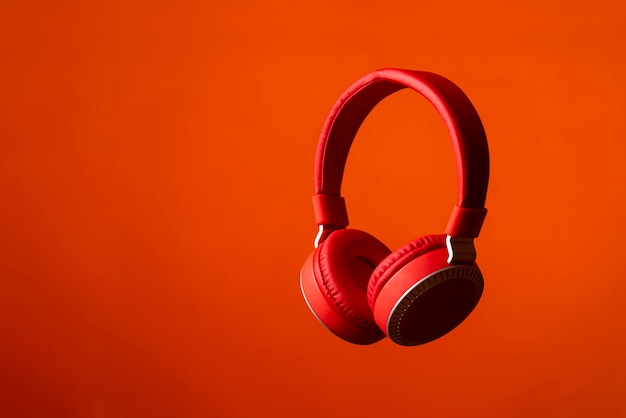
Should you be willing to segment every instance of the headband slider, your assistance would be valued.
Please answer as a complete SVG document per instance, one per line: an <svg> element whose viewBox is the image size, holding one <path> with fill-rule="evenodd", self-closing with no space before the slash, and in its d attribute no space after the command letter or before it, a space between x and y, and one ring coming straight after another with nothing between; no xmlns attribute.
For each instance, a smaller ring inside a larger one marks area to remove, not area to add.
<svg viewBox="0 0 626 418"><path fill-rule="evenodd" d="M476 238L478 236L487 213L487 209L483 208L467 208L456 205L453 210L445 232L448 236L463 238Z"/></svg>
<svg viewBox="0 0 626 418"><path fill-rule="evenodd" d="M345 201L343 197L334 195L320 194L313 195L313 204L315 219L317 225L330 225L339 229L347 227L349 223Z"/></svg>

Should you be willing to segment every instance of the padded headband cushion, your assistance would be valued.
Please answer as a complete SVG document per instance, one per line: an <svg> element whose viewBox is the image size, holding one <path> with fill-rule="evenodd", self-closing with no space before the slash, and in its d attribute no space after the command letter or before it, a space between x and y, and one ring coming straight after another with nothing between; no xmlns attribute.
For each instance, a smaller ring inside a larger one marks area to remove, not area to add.
<svg viewBox="0 0 626 418"><path fill-rule="evenodd" d="M345 166L352 143L362 123L374 107L386 97L404 88L409 88L421 94L433 105L443 119L451 138L457 167L459 201L453 211L445 232L454 237L474 238L478 236L486 213L485 205L489 176L489 152L485 132L479 116L471 101L457 85L443 76L429 72L386 68L369 73L355 82L339 97L327 118L319 138L315 159L314 184L315 191L314 210L317 224L338 227L345 227L349 218L340 192ZM322 226L319 239L324 240L327 234Z"/></svg>
<svg viewBox="0 0 626 418"><path fill-rule="evenodd" d="M316 249L316 263L319 267L319 274L315 275L316 282L331 305L340 315L357 327L371 331L379 331L367 302L367 288L369 279L376 266L392 252L380 241L368 233L352 229L342 229L334 232Z"/></svg>
<svg viewBox="0 0 626 418"><path fill-rule="evenodd" d="M372 274L368 287L367 298L370 308L373 309L374 303L378 295L386 283L403 267L409 262L426 253L434 249L445 248L446 235L442 234L424 236L410 242L391 254L379 264Z"/></svg>
<svg viewBox="0 0 626 418"><path fill-rule="evenodd" d="M459 207L480 209L484 208L489 176L489 154L487 140L480 117L469 99L457 85L444 77L434 73L387 68L371 72L354 83L342 94L333 107L325 122L317 146L314 177L315 194L339 196L345 167L349 151L360 126L373 108L386 97L401 89L410 88L424 96L436 109L444 121L451 138L456 161L458 178Z"/></svg>

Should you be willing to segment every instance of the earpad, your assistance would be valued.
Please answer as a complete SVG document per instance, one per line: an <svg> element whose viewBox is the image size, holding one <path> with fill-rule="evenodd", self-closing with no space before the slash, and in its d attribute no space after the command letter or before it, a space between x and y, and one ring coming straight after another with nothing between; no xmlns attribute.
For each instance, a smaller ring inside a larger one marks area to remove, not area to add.
<svg viewBox="0 0 626 418"><path fill-rule="evenodd" d="M403 267L409 262L426 253L434 249L445 247L446 234L436 234L434 235L427 235L410 242L387 256L378 266L373 272L369 282L367 294L367 300L371 310L373 310L376 298L386 283Z"/></svg>
<svg viewBox="0 0 626 418"><path fill-rule="evenodd" d="M377 327L367 301L367 288L369 279L376 266L392 252L380 241L368 233L352 229L343 229L333 232L316 250L315 263L320 271L314 275L319 288L323 293L328 302L329 306L345 319L359 328L381 333L381 338L385 336Z"/></svg>

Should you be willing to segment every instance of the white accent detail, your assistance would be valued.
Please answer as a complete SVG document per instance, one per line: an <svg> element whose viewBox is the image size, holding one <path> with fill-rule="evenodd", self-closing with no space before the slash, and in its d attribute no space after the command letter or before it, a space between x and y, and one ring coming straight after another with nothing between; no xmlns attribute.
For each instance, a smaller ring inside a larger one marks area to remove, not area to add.
<svg viewBox="0 0 626 418"><path fill-rule="evenodd" d="M448 256L446 261L449 265L450 264L453 258L453 253L452 242L451 244L452 237L449 235L447 235L446 238L446 246L448 254Z"/></svg>
<svg viewBox="0 0 626 418"><path fill-rule="evenodd" d="M317 234L314 241L314 248L318 248L319 242L321 238L324 231L324 227L323 225L319 225L318 233Z"/></svg>

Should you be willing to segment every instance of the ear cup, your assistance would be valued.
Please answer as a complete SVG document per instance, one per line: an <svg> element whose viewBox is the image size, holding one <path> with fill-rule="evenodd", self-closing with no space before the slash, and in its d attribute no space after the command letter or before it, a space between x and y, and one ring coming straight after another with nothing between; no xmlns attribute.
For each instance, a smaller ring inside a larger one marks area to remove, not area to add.
<svg viewBox="0 0 626 418"><path fill-rule="evenodd" d="M305 263L301 272L301 288L308 305L318 319L330 330L343 339L359 344L369 344L384 338L384 334L377 326L367 301L367 288L370 277L375 268L391 251L381 242L374 237L362 231L347 229L343 229L334 232L317 248Z"/></svg>
<svg viewBox="0 0 626 418"><path fill-rule="evenodd" d="M375 299L386 282L396 273L410 261L431 250L437 248L445 248L445 243L446 235L439 234L424 236L412 241L390 254L377 266L372 275L368 285L368 300L369 306L373 309Z"/></svg>
<svg viewBox="0 0 626 418"><path fill-rule="evenodd" d="M460 324L472 311L480 299L483 289L483 280L482 275L476 264L466 265L451 265L447 263L447 251L445 243L445 235L431 235L413 241L387 257L373 272L368 289L370 305L377 325L395 342L402 345L415 345L427 343L444 335Z"/></svg>

